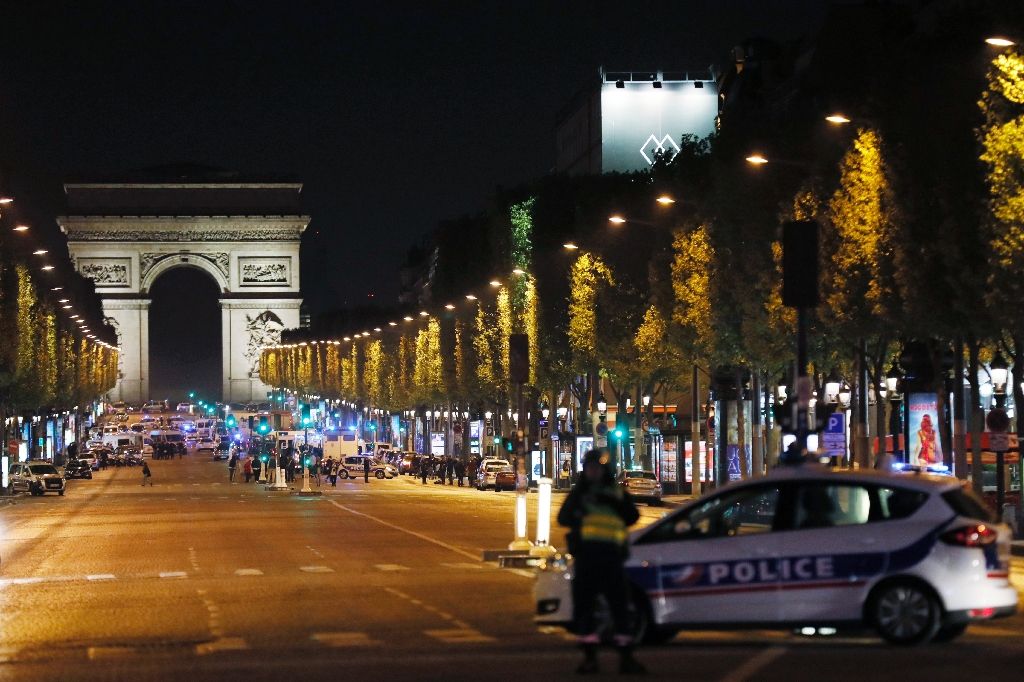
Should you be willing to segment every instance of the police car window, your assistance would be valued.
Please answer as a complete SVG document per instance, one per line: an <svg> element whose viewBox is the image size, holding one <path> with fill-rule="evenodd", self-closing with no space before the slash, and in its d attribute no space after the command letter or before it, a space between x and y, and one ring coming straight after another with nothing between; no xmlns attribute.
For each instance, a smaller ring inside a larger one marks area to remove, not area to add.
<svg viewBox="0 0 1024 682"><path fill-rule="evenodd" d="M921 507L927 499L928 493L898 488L881 487L877 489L879 513L882 519L900 519L909 517Z"/></svg>
<svg viewBox="0 0 1024 682"><path fill-rule="evenodd" d="M867 487L856 485L820 483L805 483L799 487L795 504L793 528L798 529L823 528L840 526L866 524L871 520L871 496Z"/></svg>
<svg viewBox="0 0 1024 682"><path fill-rule="evenodd" d="M707 539L764 533L772 531L779 500L779 487L747 487L742 489L715 496L702 504L677 515L673 515L655 527L640 540L641 544L678 540Z"/></svg>

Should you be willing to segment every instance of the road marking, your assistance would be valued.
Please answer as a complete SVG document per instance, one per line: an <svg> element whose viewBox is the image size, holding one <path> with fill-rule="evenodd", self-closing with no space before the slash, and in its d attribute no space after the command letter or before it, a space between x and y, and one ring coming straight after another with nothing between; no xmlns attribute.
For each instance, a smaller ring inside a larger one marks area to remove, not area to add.
<svg viewBox="0 0 1024 682"><path fill-rule="evenodd" d="M245 639L240 637L221 637L210 642L197 645L195 650L197 655L205 655L221 651L231 651L248 650L249 646Z"/></svg>
<svg viewBox="0 0 1024 682"><path fill-rule="evenodd" d="M311 573L333 573L334 569L326 566L318 565L312 566L303 566L299 567L299 570L304 572Z"/></svg>
<svg viewBox="0 0 1024 682"><path fill-rule="evenodd" d="M116 580L115 575L111 574L91 574L86 576L86 580L93 581L101 581Z"/></svg>
<svg viewBox="0 0 1024 682"><path fill-rule="evenodd" d="M402 565L394 564L376 564L374 567L381 571L400 571L411 570L407 567Z"/></svg>
<svg viewBox="0 0 1024 682"><path fill-rule="evenodd" d="M136 649L132 647L114 646L96 646L88 648L87 655L90 660L131 656L137 653Z"/></svg>
<svg viewBox="0 0 1024 682"><path fill-rule="evenodd" d="M162 579L168 579L187 578L187 573L183 571L174 571L170 572L160 572L158 576Z"/></svg>
<svg viewBox="0 0 1024 682"><path fill-rule="evenodd" d="M310 638L329 647L362 647L383 644L378 640L371 639L366 633L360 632L327 632L323 633L314 633Z"/></svg>
<svg viewBox="0 0 1024 682"><path fill-rule="evenodd" d="M747 660L737 668L721 678L721 682L744 682L752 678L763 669L779 658L787 652L786 647L775 647L773 646L762 650L757 654Z"/></svg>
<svg viewBox="0 0 1024 682"><path fill-rule="evenodd" d="M363 517L395 530L399 531L449 550L473 560L478 560L477 556L467 551L413 530L407 529L374 516L366 513L357 511L344 505L340 504L334 500L328 500L329 503L342 510L357 516Z"/></svg>
<svg viewBox="0 0 1024 682"><path fill-rule="evenodd" d="M424 630L425 635L446 643L474 643L491 642L495 640L491 637L487 636L472 628L460 628L456 629Z"/></svg>
<svg viewBox="0 0 1024 682"><path fill-rule="evenodd" d="M264 575L263 571L259 569L253 568L242 568L234 571L234 575L239 576L260 576Z"/></svg>

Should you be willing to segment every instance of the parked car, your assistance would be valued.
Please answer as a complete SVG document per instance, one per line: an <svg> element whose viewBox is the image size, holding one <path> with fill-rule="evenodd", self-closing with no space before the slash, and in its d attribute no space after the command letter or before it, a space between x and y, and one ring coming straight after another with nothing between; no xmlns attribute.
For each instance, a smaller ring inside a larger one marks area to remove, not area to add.
<svg viewBox="0 0 1024 682"><path fill-rule="evenodd" d="M493 458L486 458L480 463L475 484L478 490L483 490L494 487L496 475L499 471L507 470L511 470L511 466L509 462L503 459Z"/></svg>
<svg viewBox="0 0 1024 682"><path fill-rule="evenodd" d="M197 442L195 447L196 455L212 457L212 459L216 460L221 458L218 453L216 444L211 438L203 438ZM227 459L227 453L225 451L222 458Z"/></svg>
<svg viewBox="0 0 1024 682"><path fill-rule="evenodd" d="M516 489L516 474L510 465L505 466L494 473L494 489L497 493L503 490L508 490L512 491Z"/></svg>
<svg viewBox="0 0 1024 682"><path fill-rule="evenodd" d="M395 478L398 474L398 470L395 466L373 458L366 455L351 455L342 459L339 468L339 476L342 478L358 478L364 476L364 460L370 459L370 474L378 479Z"/></svg>
<svg viewBox="0 0 1024 682"><path fill-rule="evenodd" d="M407 452L403 454L401 461L398 466L399 472L401 474L414 475L418 470L418 465L417 461L420 456L414 452Z"/></svg>
<svg viewBox="0 0 1024 682"><path fill-rule="evenodd" d="M222 440L216 444L214 452L212 456L214 460L226 460L230 458L232 446L230 440Z"/></svg>
<svg viewBox="0 0 1024 682"><path fill-rule="evenodd" d="M99 461L96 449L88 449L79 453L76 458L87 463L92 471L99 469Z"/></svg>
<svg viewBox="0 0 1024 682"><path fill-rule="evenodd" d="M68 461L63 468L64 478L67 479L77 478L82 479L92 479L92 468L89 461L85 459L74 459Z"/></svg>
<svg viewBox="0 0 1024 682"><path fill-rule="evenodd" d="M191 404L187 402L179 402L176 407L176 412L185 413L189 412L191 408Z"/></svg>
<svg viewBox="0 0 1024 682"><path fill-rule="evenodd" d="M662 504L662 488L654 471L634 470L624 470L618 476L618 483L637 500L646 502L654 507Z"/></svg>
<svg viewBox="0 0 1024 682"><path fill-rule="evenodd" d="M65 494L66 483L64 478L55 466L48 462L30 460L25 462L11 464L9 477L11 488L15 491L29 492L32 496L43 495L48 492L55 492L62 496Z"/></svg>

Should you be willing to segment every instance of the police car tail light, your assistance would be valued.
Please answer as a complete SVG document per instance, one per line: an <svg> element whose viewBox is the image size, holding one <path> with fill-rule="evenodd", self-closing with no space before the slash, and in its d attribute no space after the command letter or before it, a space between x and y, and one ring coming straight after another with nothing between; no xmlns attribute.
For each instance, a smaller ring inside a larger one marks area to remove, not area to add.
<svg viewBox="0 0 1024 682"><path fill-rule="evenodd" d="M991 544L996 541L998 536L997 532L986 524L975 524L950 530L940 535L940 539L947 544L965 547L981 547Z"/></svg>

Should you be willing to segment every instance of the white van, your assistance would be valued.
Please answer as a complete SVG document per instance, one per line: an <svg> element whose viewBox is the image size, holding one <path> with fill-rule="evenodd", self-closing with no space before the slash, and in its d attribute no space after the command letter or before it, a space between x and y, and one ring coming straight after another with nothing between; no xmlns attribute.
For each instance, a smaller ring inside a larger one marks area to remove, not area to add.
<svg viewBox="0 0 1024 682"><path fill-rule="evenodd" d="M120 447L134 447L141 450L143 443L143 435L138 433L130 432L122 432L118 433L104 433L101 441L115 451Z"/></svg>
<svg viewBox="0 0 1024 682"><path fill-rule="evenodd" d="M331 457L336 461L342 461L344 457L351 456L359 454L359 440L356 433L351 431L342 431L333 433L325 433L323 439L323 452L324 458Z"/></svg>

